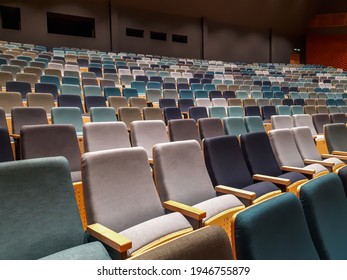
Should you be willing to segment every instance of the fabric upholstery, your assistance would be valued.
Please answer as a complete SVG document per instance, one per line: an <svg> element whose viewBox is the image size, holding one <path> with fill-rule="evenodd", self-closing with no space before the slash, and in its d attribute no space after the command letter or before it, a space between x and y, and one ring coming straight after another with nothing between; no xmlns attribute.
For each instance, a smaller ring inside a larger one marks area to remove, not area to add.
<svg viewBox="0 0 347 280"><path fill-rule="evenodd" d="M12 129L14 134L20 134L20 131L23 125L31 125L48 124L48 121L46 112L44 108L38 107L16 107L11 110L12 125Z"/></svg>
<svg viewBox="0 0 347 280"><path fill-rule="evenodd" d="M41 94L33 93L28 93L27 96L27 105L30 107L43 107L48 115L49 114L51 113L51 108L54 107L54 99L52 94L50 93L39 93Z"/></svg>
<svg viewBox="0 0 347 280"><path fill-rule="evenodd" d="M312 120L315 128L317 132L317 133L322 134L323 132L323 126L326 124L330 123L329 115L327 114L322 113L318 114L313 114L312 116Z"/></svg>
<svg viewBox="0 0 347 280"><path fill-rule="evenodd" d="M11 146L10 139L8 131L6 127L0 127L0 162L12 161L14 160Z"/></svg>
<svg viewBox="0 0 347 280"><path fill-rule="evenodd" d="M343 113L333 113L329 115L331 123L342 123L346 124L347 120L347 118L345 114Z"/></svg>
<svg viewBox="0 0 347 280"><path fill-rule="evenodd" d="M311 116L307 114L302 114L304 115L295 115L291 118L293 118L293 121L294 127L299 127L306 126L310 128L312 135L313 136L317 135L317 132L314 126L312 121L312 117Z"/></svg>
<svg viewBox="0 0 347 280"><path fill-rule="evenodd" d="M41 258L41 260L111 260L110 256L108 254L105 248L101 243L96 241L97 242L92 242L81 245L68 249L62 251L45 257Z"/></svg>
<svg viewBox="0 0 347 280"><path fill-rule="evenodd" d="M346 167L342 167L344 168L339 169L338 174L339 177L342 182L346 196L347 196L347 169Z"/></svg>
<svg viewBox="0 0 347 280"><path fill-rule="evenodd" d="M167 133L165 123L162 121L152 121L135 121L131 124L130 128L132 147L143 147L146 151L149 158L152 158L152 149L155 144L160 143L164 143L169 142L168 134Z"/></svg>
<svg viewBox="0 0 347 280"><path fill-rule="evenodd" d="M182 119L181 109L174 107L167 107L163 109L163 113L165 122L167 125L170 120Z"/></svg>
<svg viewBox="0 0 347 280"><path fill-rule="evenodd" d="M171 141L195 140L201 145L201 141L195 121L190 119L182 119L180 120L170 120L168 124L168 129L170 140Z"/></svg>
<svg viewBox="0 0 347 280"><path fill-rule="evenodd" d="M247 134L247 130L243 120L243 118L235 117L227 117L223 119L224 127L226 134L229 135L238 136L243 134Z"/></svg>
<svg viewBox="0 0 347 280"><path fill-rule="evenodd" d="M64 95L60 94L62 95L58 95L57 99L58 103L58 107L77 107L79 108L81 113L84 113L84 109L82 105L82 101L80 96L74 95L67 95L69 94Z"/></svg>
<svg viewBox="0 0 347 280"><path fill-rule="evenodd" d="M1 106L0 109L0 127L8 129L6 118L6 114L4 109Z"/></svg>
<svg viewBox="0 0 347 280"><path fill-rule="evenodd" d="M0 184L1 194L3 201L0 213L2 224L0 231L0 259L37 259L84 243L84 233L77 206L71 180L68 162L62 157L56 157L54 158L44 158L19 161L8 163L2 163L0 167Z"/></svg>
<svg viewBox="0 0 347 280"><path fill-rule="evenodd" d="M261 117L257 116L246 116L248 117L244 117L244 120L246 128L248 132L265 132L265 129Z"/></svg>
<svg viewBox="0 0 347 280"><path fill-rule="evenodd" d="M100 122L98 123L87 123L83 125L84 144L85 152L91 152L110 149L123 148L127 148L131 147L128 134L126 125L122 122Z"/></svg>
<svg viewBox="0 0 347 280"><path fill-rule="evenodd" d="M208 118L208 115L206 107L190 107L189 110L189 117L190 119L194 119L196 121L201 118Z"/></svg>
<svg viewBox="0 0 347 280"><path fill-rule="evenodd" d="M198 124L199 132L201 139L212 137L220 136L225 134L222 122L219 118L204 118L198 120Z"/></svg>
<svg viewBox="0 0 347 280"><path fill-rule="evenodd" d="M347 151L347 143L345 139L347 139L347 130L346 125L338 123L334 124L328 124L324 126L324 134L326 141L327 147L330 154L334 151Z"/></svg>
<svg viewBox="0 0 347 280"><path fill-rule="evenodd" d="M81 165L80 160L81 156L74 127L71 125L27 125L22 127L20 135L21 139L21 158L26 159L57 156L63 156L68 160L71 172L81 170Z"/></svg>
<svg viewBox="0 0 347 280"><path fill-rule="evenodd" d="M126 98L122 96L110 96L109 95L108 100L109 107L113 107L117 113L118 109L118 108L123 107L128 107L128 104Z"/></svg>
<svg viewBox="0 0 347 280"><path fill-rule="evenodd" d="M194 140L165 143L155 145L153 149L154 171L159 195L162 201L172 200L184 203L189 205L193 205L217 196L216 195L212 183L205 166L199 144Z"/></svg>
<svg viewBox="0 0 347 280"><path fill-rule="evenodd" d="M77 134L82 134L83 127L83 123L82 116L80 109L73 107L54 107L56 108L52 108L52 114L51 112L52 118L52 123L55 124L71 124L73 125L75 129Z"/></svg>
<svg viewBox="0 0 347 280"><path fill-rule="evenodd" d="M208 226L210 227L205 227L175 239L133 258L135 260L228 260L232 259L232 253L229 238L223 229L218 226Z"/></svg>
<svg viewBox="0 0 347 280"><path fill-rule="evenodd" d="M142 113L144 121L145 120L163 120L162 111L160 108L148 107L146 107L142 109Z"/></svg>
<svg viewBox="0 0 347 280"><path fill-rule="evenodd" d="M268 192L279 190L274 184L267 182L254 183L251 175L248 169L241 150L237 136L222 136L206 139L203 141L203 152L205 159L205 163L212 182L214 186L219 185L223 185L248 190L256 193L258 197Z"/></svg>
<svg viewBox="0 0 347 280"><path fill-rule="evenodd" d="M274 129L291 128L293 127L292 118L291 116L281 115L274 115L272 116L271 117L272 128Z"/></svg>
<svg viewBox="0 0 347 280"><path fill-rule="evenodd" d="M305 220L305 216L301 207L300 203L295 195L291 193L285 193L248 208L237 215L235 219L235 242L237 258L241 260L305 260L317 260L319 257L313 243Z"/></svg>
<svg viewBox="0 0 347 280"><path fill-rule="evenodd" d="M347 257L347 244L345 240L347 232L347 207L345 193L341 181L337 175L331 173L329 174L310 181L302 186L300 190L300 198L311 234L313 240L319 255L323 259L341 259L345 260Z"/></svg>
<svg viewBox="0 0 347 280"><path fill-rule="evenodd" d="M85 96L84 99L85 110L87 114L89 112L90 108L97 107L107 107L106 104L104 97L105 96Z"/></svg>
<svg viewBox="0 0 347 280"><path fill-rule="evenodd" d="M113 122L117 121L116 113L113 107L94 107L89 109L90 113L91 122Z"/></svg>
<svg viewBox="0 0 347 280"><path fill-rule="evenodd" d="M118 109L118 114L119 120L125 123L128 129L129 128L132 121L138 120L142 120L141 112L139 108L133 107L128 108L124 107L122 107Z"/></svg>
<svg viewBox="0 0 347 280"><path fill-rule="evenodd" d="M245 115L248 116L261 116L260 109L258 106L247 106L243 109L245 110Z"/></svg>
<svg viewBox="0 0 347 280"><path fill-rule="evenodd" d="M21 94L17 92L2 92L0 95L0 107L2 107L4 109L6 114L10 114L13 107L21 107L23 106Z"/></svg>

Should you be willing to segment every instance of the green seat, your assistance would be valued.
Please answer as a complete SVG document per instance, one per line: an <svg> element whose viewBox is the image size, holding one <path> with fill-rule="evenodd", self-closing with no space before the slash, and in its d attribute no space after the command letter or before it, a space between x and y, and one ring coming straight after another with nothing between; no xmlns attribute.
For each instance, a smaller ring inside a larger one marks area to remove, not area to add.
<svg viewBox="0 0 347 280"><path fill-rule="evenodd" d="M251 133L252 132L265 132L265 129L261 117L257 116L246 116L248 117L244 117L244 120L247 131Z"/></svg>
<svg viewBox="0 0 347 280"><path fill-rule="evenodd" d="M342 151L347 153L347 129L345 124L337 123L333 123L335 124L327 124L323 126L324 135L329 153L331 153L334 151Z"/></svg>
<svg viewBox="0 0 347 280"><path fill-rule="evenodd" d="M79 85L66 84L62 84L60 88L61 94L64 95L74 95L81 96L81 90Z"/></svg>
<svg viewBox="0 0 347 280"><path fill-rule="evenodd" d="M146 93L146 83L143 81L132 81L131 84L131 88L132 88L136 89L139 95L145 95Z"/></svg>
<svg viewBox="0 0 347 280"><path fill-rule="evenodd" d="M343 186L341 180L336 174L331 173L309 181L300 188L300 200L302 204L308 226L310 230L313 241L321 259L346 260L347 258L347 244L346 240L347 230L347 209L346 198Z"/></svg>
<svg viewBox="0 0 347 280"><path fill-rule="evenodd" d="M234 240L233 244L237 259L242 260L318 260L319 257L310 235L303 210L297 197L291 193L285 193L257 204L242 211L233 217L232 226L234 233Z"/></svg>
<svg viewBox="0 0 347 280"><path fill-rule="evenodd" d="M226 108L224 107L209 107L209 113L210 117L216 117L222 119L226 117L227 117L226 110Z"/></svg>
<svg viewBox="0 0 347 280"><path fill-rule="evenodd" d="M85 244L85 236L76 202L70 174L69 165L66 159L61 157L44 158L18 161L11 163L3 163L0 167L0 184L1 196L5 203L2 203L0 214L2 225L0 229L0 259L7 260L26 260L43 258L52 259L110 259L104 247L98 242L89 243Z"/></svg>
<svg viewBox="0 0 347 280"><path fill-rule="evenodd" d="M291 116L291 114L290 107L287 105L280 105L276 107L278 115L286 115Z"/></svg>
<svg viewBox="0 0 347 280"><path fill-rule="evenodd" d="M291 114L294 115L300 114L304 114L304 111L302 106L300 105L292 105L291 107L290 105Z"/></svg>
<svg viewBox="0 0 347 280"><path fill-rule="evenodd" d="M42 75L40 78L40 82L43 83L48 83L55 84L59 90L60 86L60 81L58 76L50 75Z"/></svg>
<svg viewBox="0 0 347 280"><path fill-rule="evenodd" d="M76 107L54 107L56 108L52 108L51 115L53 124L72 124L75 128L77 135L82 135L83 133L83 124L82 115L80 109Z"/></svg>
<svg viewBox="0 0 347 280"><path fill-rule="evenodd" d="M245 116L244 111L242 106L230 106L228 107L227 108L228 116L231 117L241 117L241 118Z"/></svg>
<svg viewBox="0 0 347 280"><path fill-rule="evenodd" d="M112 107L93 107L89 110L91 121L92 122L112 122L117 121L116 113L114 108Z"/></svg>
<svg viewBox="0 0 347 280"><path fill-rule="evenodd" d="M118 87L106 86L105 86L103 90L104 90L104 95L106 100L107 100L109 96L121 96L121 93L119 88Z"/></svg>
<svg viewBox="0 0 347 280"><path fill-rule="evenodd" d="M223 119L223 121L225 132L228 135L238 136L243 134L247 134L247 130L242 117L227 117Z"/></svg>
<svg viewBox="0 0 347 280"><path fill-rule="evenodd" d="M85 98L87 96L103 96L101 88L102 87L89 85L87 86L88 85L84 86L83 85L83 90Z"/></svg>

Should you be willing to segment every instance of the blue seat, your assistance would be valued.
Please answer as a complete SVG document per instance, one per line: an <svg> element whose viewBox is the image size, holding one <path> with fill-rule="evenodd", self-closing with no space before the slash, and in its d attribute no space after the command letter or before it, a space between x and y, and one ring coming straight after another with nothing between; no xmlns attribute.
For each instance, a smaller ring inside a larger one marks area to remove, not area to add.
<svg viewBox="0 0 347 280"><path fill-rule="evenodd" d="M59 95L57 100L58 106L59 107L78 107L83 115L84 111L82 104L81 96L75 95Z"/></svg>
<svg viewBox="0 0 347 280"><path fill-rule="evenodd" d="M38 93L51 93L53 96L54 100L56 100L58 95L58 89L56 85L55 84L47 83L36 83L35 86L35 92Z"/></svg>
<svg viewBox="0 0 347 280"><path fill-rule="evenodd" d="M171 120L178 119L182 119L182 117L181 110L179 108L175 107L167 107L163 109L164 120L167 125L168 123L168 121Z"/></svg>
<svg viewBox="0 0 347 280"><path fill-rule="evenodd" d="M182 91L181 89L179 93L180 99L189 99L194 100L193 92L191 90L187 89L183 89Z"/></svg>
<svg viewBox="0 0 347 280"><path fill-rule="evenodd" d="M224 91L223 94L223 99L224 97L227 101L229 98L236 98L236 95L234 91L226 90L228 91Z"/></svg>
<svg viewBox="0 0 347 280"><path fill-rule="evenodd" d="M117 87L105 86L103 90L104 90L104 94L105 100L107 100L109 96L121 96L121 93L119 88Z"/></svg>
<svg viewBox="0 0 347 280"><path fill-rule="evenodd" d="M127 100L131 97L139 97L138 94L137 90L133 88L123 88L123 95Z"/></svg>
<svg viewBox="0 0 347 280"><path fill-rule="evenodd" d="M60 88L60 81L58 76L48 75L41 75L40 80L41 83L48 83L55 84L58 89Z"/></svg>
<svg viewBox="0 0 347 280"><path fill-rule="evenodd" d="M259 106L247 106L244 108L245 112L245 116L257 116L261 117L260 109Z"/></svg>
<svg viewBox="0 0 347 280"><path fill-rule="evenodd" d="M11 145L10 139L7 127L2 127L1 125L0 130L0 162L2 162L13 161L14 159L12 150Z"/></svg>
<svg viewBox="0 0 347 280"><path fill-rule="evenodd" d="M177 107L176 105L176 101L173 99L160 98L159 101L159 107L162 109L170 107L175 107L173 108Z"/></svg>
<svg viewBox="0 0 347 280"><path fill-rule="evenodd" d="M88 113L90 109L90 108L95 107L107 107L105 99L103 96L85 96L84 100L85 112Z"/></svg>
<svg viewBox="0 0 347 280"><path fill-rule="evenodd" d="M188 109L189 114L189 118L194 120L197 121L201 118L208 118L208 115L206 107L189 107L189 111Z"/></svg>
<svg viewBox="0 0 347 280"><path fill-rule="evenodd" d="M267 120L267 121L271 120L271 116L276 115L277 115L276 107L271 105L264 105L266 106L262 106L261 108L263 120Z"/></svg>
<svg viewBox="0 0 347 280"><path fill-rule="evenodd" d="M79 78L75 77L64 76L63 78L62 76L62 84L65 84L76 85L80 86L80 82Z"/></svg>
<svg viewBox="0 0 347 280"><path fill-rule="evenodd" d="M215 90L211 90L210 92L209 90L209 94L208 92L210 100L214 99L215 98L223 98L221 91Z"/></svg>
<svg viewBox="0 0 347 280"><path fill-rule="evenodd" d="M182 113L186 113L187 114L189 110L190 107L194 107L194 100L192 99L179 99L178 102L178 109L179 107Z"/></svg>
<svg viewBox="0 0 347 280"><path fill-rule="evenodd" d="M209 93L205 90L197 90L194 92L195 98L195 99L198 98L209 98Z"/></svg>
<svg viewBox="0 0 347 280"><path fill-rule="evenodd" d="M22 99L26 101L26 97L27 93L31 93L31 87L30 83L26 82L11 81L7 81L6 84L6 91L9 92L17 92L21 93Z"/></svg>

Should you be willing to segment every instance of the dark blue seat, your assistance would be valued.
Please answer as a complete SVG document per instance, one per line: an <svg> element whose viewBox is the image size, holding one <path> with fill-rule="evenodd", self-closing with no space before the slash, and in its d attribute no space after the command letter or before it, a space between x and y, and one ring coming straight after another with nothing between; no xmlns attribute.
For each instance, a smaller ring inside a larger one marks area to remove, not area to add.
<svg viewBox="0 0 347 280"><path fill-rule="evenodd" d="M81 113L84 113L84 110L82 104L81 97L77 95L59 95L57 100L58 104L58 107L78 107L81 111Z"/></svg>
<svg viewBox="0 0 347 280"><path fill-rule="evenodd" d="M306 106L305 105L305 100L303 99L294 99L294 105Z"/></svg>
<svg viewBox="0 0 347 280"><path fill-rule="evenodd" d="M160 82L162 85L163 82L162 77L158 76L152 76L148 79L151 81L156 82Z"/></svg>
<svg viewBox="0 0 347 280"><path fill-rule="evenodd" d="M159 101L159 107L162 109L170 107L177 107L176 104L176 103L175 99L164 98L160 98Z"/></svg>
<svg viewBox="0 0 347 280"><path fill-rule="evenodd" d="M192 99L179 99L178 102L178 108L180 108L181 112L184 113L188 113L190 107L194 107L194 100Z"/></svg>
<svg viewBox="0 0 347 280"><path fill-rule="evenodd" d="M227 90L229 91L224 91L223 93L223 97L227 100L230 98L236 98L236 95L234 91L231 91Z"/></svg>
<svg viewBox="0 0 347 280"><path fill-rule="evenodd" d="M38 93L51 93L53 96L54 100L56 100L58 95L58 90L56 85L51 83L36 83L35 86L35 92Z"/></svg>
<svg viewBox="0 0 347 280"><path fill-rule="evenodd" d="M163 89L176 89L176 84L174 83L163 83Z"/></svg>
<svg viewBox="0 0 347 280"><path fill-rule="evenodd" d="M269 105L264 105L266 106L262 106L261 108L263 120L271 120L271 116L273 115L277 115L276 108L275 106Z"/></svg>
<svg viewBox="0 0 347 280"><path fill-rule="evenodd" d="M12 151L10 139L8 131L6 127L0 127L0 162L13 161L14 159Z"/></svg>
<svg viewBox="0 0 347 280"><path fill-rule="evenodd" d="M210 100L214 99L215 98L223 98L221 91L215 90L211 90L213 91L209 91L209 96Z"/></svg>
<svg viewBox="0 0 347 280"><path fill-rule="evenodd" d="M88 72L94 72L96 76L96 77L101 78L103 77L102 70L102 68L98 67L88 67Z"/></svg>
<svg viewBox="0 0 347 280"><path fill-rule="evenodd" d="M178 84L177 85L177 89L178 91L183 90L189 90L190 88L188 84L182 83L184 84L180 83Z"/></svg>
<svg viewBox="0 0 347 280"><path fill-rule="evenodd" d="M293 99L283 99L282 101L284 106L285 105L286 105L290 107L290 106L294 105L294 103Z"/></svg>
<svg viewBox="0 0 347 280"><path fill-rule="evenodd" d="M261 117L260 109L259 106L248 106L244 107L245 112L245 116L259 116Z"/></svg>
<svg viewBox="0 0 347 280"><path fill-rule="evenodd" d="M252 175L253 174L260 174L287 179L291 180L290 181L290 185L286 187L295 188L299 184L307 180L307 179L303 174L296 172L282 172L282 171L273 152L268 136L265 132L255 132L241 135L240 139L242 151L248 167Z"/></svg>
<svg viewBox="0 0 347 280"><path fill-rule="evenodd" d="M175 107L167 107L163 109L163 112L165 123L168 124L168 121L171 120L178 119L182 119L182 117L181 110L179 108Z"/></svg>
<svg viewBox="0 0 347 280"><path fill-rule="evenodd" d="M190 107L189 110L189 118L194 120L197 121L201 118L208 118L208 115L206 107Z"/></svg>
<svg viewBox="0 0 347 280"><path fill-rule="evenodd" d="M240 147L238 137L234 136L217 136L219 137L205 138L203 142L203 152L207 169L214 186L223 185L249 191L255 193L254 198L248 198L248 204L257 198L269 193L276 194L280 194L280 189L270 182L254 182L251 174L248 169Z"/></svg>
<svg viewBox="0 0 347 280"><path fill-rule="evenodd" d="M104 96L85 96L84 101L85 109L86 113L88 113L90 109L90 108L95 107L107 107L106 102Z"/></svg>
<svg viewBox="0 0 347 280"><path fill-rule="evenodd" d="M26 82L11 81L7 81L6 84L6 91L9 92L17 92L21 93L23 101L24 100L26 100L26 94L32 92L30 83Z"/></svg>

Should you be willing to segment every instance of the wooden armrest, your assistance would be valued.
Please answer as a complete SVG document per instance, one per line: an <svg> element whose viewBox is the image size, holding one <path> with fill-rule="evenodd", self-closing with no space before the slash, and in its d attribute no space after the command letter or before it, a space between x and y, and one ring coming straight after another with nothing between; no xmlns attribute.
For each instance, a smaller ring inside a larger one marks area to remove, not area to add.
<svg viewBox="0 0 347 280"><path fill-rule="evenodd" d="M11 134L9 135L15 139L20 139L20 135L18 134Z"/></svg>
<svg viewBox="0 0 347 280"><path fill-rule="evenodd" d="M334 163L330 162L326 162L319 160L304 159L304 163L307 164L320 164L326 167L333 167L334 165Z"/></svg>
<svg viewBox="0 0 347 280"><path fill-rule="evenodd" d="M286 166L282 166L281 169L281 170L289 172L297 172L308 175L313 175L315 174L315 170L309 169L305 169L297 167Z"/></svg>
<svg viewBox="0 0 347 280"><path fill-rule="evenodd" d="M272 182L272 183L282 185L287 186L291 184L290 179L282 178L275 177L266 175L258 174L254 174L253 176L253 180L263 181Z"/></svg>
<svg viewBox="0 0 347 280"><path fill-rule="evenodd" d="M221 185L217 185L219 186L215 186L215 190L218 192L226 194L232 194L238 197L253 201L256 197L256 193L249 191L244 190L232 187Z"/></svg>
<svg viewBox="0 0 347 280"><path fill-rule="evenodd" d="M345 151L333 151L332 154L335 155L347 156L347 152Z"/></svg>
<svg viewBox="0 0 347 280"><path fill-rule="evenodd" d="M151 165L153 165L153 158L148 158L148 163Z"/></svg>
<svg viewBox="0 0 347 280"><path fill-rule="evenodd" d="M90 235L111 247L121 253L125 252L128 250L132 248L132 241L114 231L113 231L106 227L101 225L101 224L96 223L91 225L87 226L87 231Z"/></svg>
<svg viewBox="0 0 347 280"><path fill-rule="evenodd" d="M331 157L339 159L343 161L347 161L347 155L345 156L338 155L326 154L322 154L322 156L321 154L322 158L333 158Z"/></svg>
<svg viewBox="0 0 347 280"><path fill-rule="evenodd" d="M163 204L164 208L171 211L178 212L185 216L192 218L196 220L201 220L206 217L206 212L203 210L196 208L190 206L185 204L170 200L163 202Z"/></svg>

